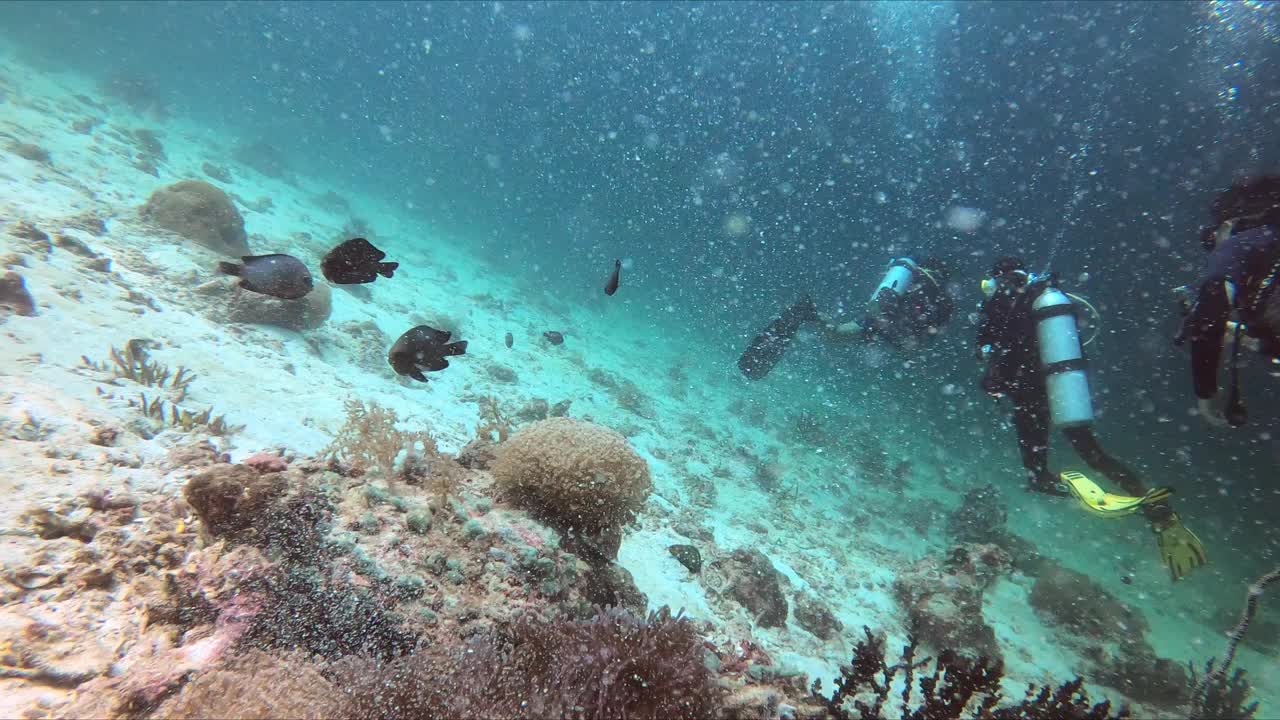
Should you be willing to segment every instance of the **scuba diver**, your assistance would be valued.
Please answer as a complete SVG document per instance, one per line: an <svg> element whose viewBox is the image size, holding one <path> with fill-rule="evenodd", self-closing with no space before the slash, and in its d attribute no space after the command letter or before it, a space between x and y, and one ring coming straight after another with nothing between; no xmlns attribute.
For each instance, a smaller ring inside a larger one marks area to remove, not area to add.
<svg viewBox="0 0 1280 720"><path fill-rule="evenodd" d="M898 348L933 338L950 319L954 305L945 288L950 269L940 260L931 256L915 262L910 256L892 259L866 306L861 319L840 323L828 316L820 314L811 298L805 294L753 340L738 362L739 370L752 381L766 377L781 359L801 327L807 323L816 323L826 341L834 343L884 341Z"/></svg>
<svg viewBox="0 0 1280 720"><path fill-rule="evenodd" d="M950 321L954 304L945 287L951 271L940 259L930 256L916 262L911 257L893 258L868 303L861 319L840 323L829 317L820 316L822 332L827 341L837 343L852 340L867 343L880 340L898 348L930 340Z"/></svg>
<svg viewBox="0 0 1280 720"><path fill-rule="evenodd" d="M1073 298L1059 288L1055 274L1033 274L1018 257L999 259L981 285L985 296L977 338L978 358L988 363L981 385L985 392L998 400L1006 396L1012 400L1014 421L1023 466L1028 472L1029 490L1059 496L1075 496L1090 512L1105 517L1120 517L1141 511L1150 522L1163 559L1174 581L1207 562L1200 540L1184 526L1169 504L1170 490L1164 487L1148 491L1135 472L1102 449L1091 428L1094 418L1085 356ZM1083 460L1130 494L1124 497L1107 493L1082 474L1068 471L1056 477L1047 469L1051 426L1060 429Z"/></svg>
<svg viewBox="0 0 1280 720"><path fill-rule="evenodd" d="M1247 423L1247 413L1239 392L1239 353L1241 346L1280 361L1280 242L1280 176L1268 176L1239 182L1215 199L1212 210L1214 224L1201 230L1201 243L1210 253L1207 269L1192 300L1192 291L1187 285L1174 290L1183 306L1184 323L1175 343L1180 345L1190 339L1193 386L1201 416L1212 425L1239 427ZM1230 385L1225 410L1217 403L1219 369L1224 348L1230 347Z"/></svg>

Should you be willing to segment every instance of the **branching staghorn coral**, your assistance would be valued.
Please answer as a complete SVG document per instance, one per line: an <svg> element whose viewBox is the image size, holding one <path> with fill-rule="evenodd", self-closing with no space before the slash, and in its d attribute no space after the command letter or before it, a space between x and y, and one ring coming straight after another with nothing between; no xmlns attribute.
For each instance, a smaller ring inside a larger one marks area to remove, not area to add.
<svg viewBox="0 0 1280 720"><path fill-rule="evenodd" d="M329 446L322 452L322 456L334 461L346 463L360 471L376 469L388 482L397 477L409 484L430 484L433 490L441 499L440 508L445 505L461 475L466 471L452 459L440 453L436 443L429 433L422 431L403 431L397 428L398 417L394 411L372 402L353 400L346 403L347 419ZM397 469L397 462L403 452L403 461Z"/></svg>
<svg viewBox="0 0 1280 720"><path fill-rule="evenodd" d="M350 400L345 404L347 415L345 423L335 436L334 441L321 453L324 457L349 464L355 468L364 471L376 469L388 480L396 476L396 462L402 452L412 456L430 458L438 455L436 443L429 433L420 431L409 432L397 429L398 417L394 410L383 407L375 402L366 403L359 400Z"/></svg>
<svg viewBox="0 0 1280 720"><path fill-rule="evenodd" d="M175 372L151 359L142 341L132 338L125 345L124 351L112 346L109 361L95 361L84 355L81 356L84 366L97 371L112 373L113 378L126 378L148 387L168 388L176 393L175 402L183 400L191 383L195 380L196 376L183 366L178 366Z"/></svg>
<svg viewBox="0 0 1280 720"><path fill-rule="evenodd" d="M1244 609L1237 625L1229 634L1223 662L1215 668L1213 660L1207 661L1203 680L1197 679L1193 686L1191 718L1222 717L1252 718L1257 708L1257 702L1246 705L1249 691L1249 685L1242 670L1238 670L1228 678L1227 674L1234 661L1238 645L1243 639L1257 613L1260 601L1267 588L1280 580L1280 566L1261 577L1250 586ZM1195 669L1190 668L1194 678Z"/></svg>
<svg viewBox="0 0 1280 720"><path fill-rule="evenodd" d="M497 442L505 442L510 435L512 424L510 420L501 410L495 397L487 396L477 400L481 422L476 428L476 437L491 441L496 438Z"/></svg>
<svg viewBox="0 0 1280 720"><path fill-rule="evenodd" d="M167 426L188 431L204 427L212 436L225 436L237 432L244 427L231 425L226 422L225 415L212 416L212 407L197 413L180 407L173 403L166 404L161 398L148 398L145 393L140 393L138 400L129 400L129 406L138 408L145 417L157 420Z"/></svg>

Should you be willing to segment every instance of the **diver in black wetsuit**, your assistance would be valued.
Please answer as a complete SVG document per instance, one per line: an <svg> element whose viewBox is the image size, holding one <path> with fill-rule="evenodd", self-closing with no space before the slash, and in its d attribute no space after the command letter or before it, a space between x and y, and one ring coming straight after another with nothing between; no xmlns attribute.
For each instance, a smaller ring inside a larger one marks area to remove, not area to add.
<svg viewBox="0 0 1280 720"><path fill-rule="evenodd" d="M944 286L951 274L947 265L938 258L930 256L916 261L909 257L896 258L891 261L859 320L840 323L829 317L822 317L820 328L827 341L840 343L854 340L865 343L881 341L900 349L931 340L950 321L955 304Z"/></svg>
<svg viewBox="0 0 1280 720"><path fill-rule="evenodd" d="M983 304L977 339L978 357L988 363L981 385L984 391L997 399L1007 396L1012 400L1014 419L1023 466L1028 470L1030 490L1063 497L1074 493L1088 509L1100 515L1118 515L1141 510L1153 527L1164 559L1175 581L1206 560L1200 541L1181 525L1179 517L1168 504L1168 489L1147 490L1135 471L1104 451L1090 427L1094 419L1085 358L1076 322L1076 307L1068 295L1059 289L1054 274L1032 274L1019 258L1006 257L997 262L981 285L988 298ZM1125 498L1104 494L1091 481L1073 472L1056 476L1047 469L1051 424L1062 431L1082 459L1132 496Z"/></svg>
<svg viewBox="0 0 1280 720"><path fill-rule="evenodd" d="M801 327L808 323L816 323L827 342L840 343L855 340L863 342L883 341L900 348L927 341L937 334L950 319L953 311L953 302L945 288L950 269L940 260L931 256L916 262L907 256L891 261L860 320L841 323L819 313L811 298L806 295L787 309L758 335L739 359L738 366L743 375L752 380L765 378L781 359Z"/></svg>
<svg viewBox="0 0 1280 720"><path fill-rule="evenodd" d="M1207 270L1199 284L1193 303L1185 308L1186 316L1178 344L1190 339L1193 385L1202 418L1217 427L1228 423L1236 428L1245 424L1247 417L1238 389L1237 365L1239 348L1243 346L1275 359L1280 359L1280 185L1280 175L1240 182L1214 200L1214 225L1203 230L1201 240L1210 253ZM1223 349L1230 343L1232 355L1230 389L1225 411L1217 404L1218 374ZM1190 299L1190 288L1178 288L1185 302Z"/></svg>

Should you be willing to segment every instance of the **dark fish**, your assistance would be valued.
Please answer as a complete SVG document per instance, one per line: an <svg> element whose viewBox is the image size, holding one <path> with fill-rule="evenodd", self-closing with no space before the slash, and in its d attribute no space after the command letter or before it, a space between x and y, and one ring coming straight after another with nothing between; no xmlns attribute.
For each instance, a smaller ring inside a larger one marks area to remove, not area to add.
<svg viewBox="0 0 1280 720"><path fill-rule="evenodd" d="M806 295L788 309L762 332L753 339L749 348L743 353L738 362L738 366L743 375L750 379L755 380L766 377L776 364L780 361L802 324L806 322L816 322L818 318L817 309L811 298Z"/></svg>
<svg viewBox="0 0 1280 720"><path fill-rule="evenodd" d="M325 256L321 263L323 276L329 281L336 284L357 284L373 282L379 274L390 279L399 265L395 262L380 262L387 255L363 238L356 238L338 245Z"/></svg>
<svg viewBox="0 0 1280 720"><path fill-rule="evenodd" d="M607 296L611 296L618 290L620 279L620 273L622 266L620 259L616 259L613 271L607 283L604 288L604 291Z"/></svg>
<svg viewBox="0 0 1280 720"><path fill-rule="evenodd" d="M391 348L388 359L395 372L423 382L428 381L423 371L440 371L450 366L446 357L464 355L467 345L466 341L449 342L452 334L447 331L437 330L426 325L420 325L409 330L402 335Z"/></svg>
<svg viewBox="0 0 1280 720"><path fill-rule="evenodd" d="M284 299L299 299L308 294L313 286L312 276L304 264L296 258L285 254L258 255L241 257L241 264L220 261L218 268L221 273L240 277L239 286L250 291Z"/></svg>
<svg viewBox="0 0 1280 720"><path fill-rule="evenodd" d="M1125 576L1121 576L1121 580L1124 584L1128 585L1132 584L1133 580L1131 576L1127 575L1123 575Z"/></svg>
<svg viewBox="0 0 1280 720"><path fill-rule="evenodd" d="M513 334L509 332L505 334L505 344L507 348L512 348L514 340Z"/></svg>
<svg viewBox="0 0 1280 720"><path fill-rule="evenodd" d="M562 333L557 331L547 331L543 333L544 338L552 345L562 345L564 342L564 337Z"/></svg>

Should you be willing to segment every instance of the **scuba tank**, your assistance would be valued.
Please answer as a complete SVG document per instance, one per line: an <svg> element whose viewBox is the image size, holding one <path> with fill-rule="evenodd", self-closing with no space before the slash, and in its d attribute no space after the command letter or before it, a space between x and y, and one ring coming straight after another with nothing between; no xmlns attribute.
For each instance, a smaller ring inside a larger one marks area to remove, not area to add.
<svg viewBox="0 0 1280 720"><path fill-rule="evenodd" d="M886 290L899 297L903 296L909 289L913 280L916 269L915 263L908 258L892 259L880 283L871 297L871 302L878 302L882 295Z"/></svg>
<svg viewBox="0 0 1280 720"><path fill-rule="evenodd" d="M1041 365L1045 372L1047 392L1052 422L1055 427L1073 427L1090 425L1094 420L1094 416L1084 354L1073 302L1065 293L1055 287L1046 287L1032 304L1032 317L1035 322Z"/></svg>

